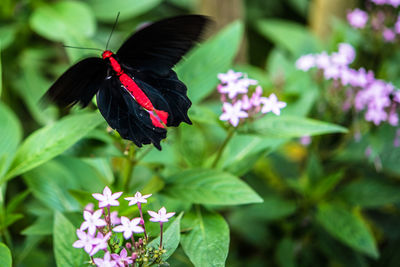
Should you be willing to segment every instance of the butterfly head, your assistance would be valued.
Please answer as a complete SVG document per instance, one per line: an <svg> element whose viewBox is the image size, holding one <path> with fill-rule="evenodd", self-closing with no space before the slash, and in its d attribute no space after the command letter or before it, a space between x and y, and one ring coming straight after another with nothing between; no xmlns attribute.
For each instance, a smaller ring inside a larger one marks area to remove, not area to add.
<svg viewBox="0 0 400 267"><path fill-rule="evenodd" d="M102 53L102 58L105 59L109 58L114 55L113 54L111 51L107 50Z"/></svg>

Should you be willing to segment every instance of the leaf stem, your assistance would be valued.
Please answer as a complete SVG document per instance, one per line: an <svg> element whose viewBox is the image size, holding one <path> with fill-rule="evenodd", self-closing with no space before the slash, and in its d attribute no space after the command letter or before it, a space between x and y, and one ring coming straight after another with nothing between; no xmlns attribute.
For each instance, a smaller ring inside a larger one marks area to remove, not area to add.
<svg viewBox="0 0 400 267"><path fill-rule="evenodd" d="M235 128L234 127L230 127L226 137L223 143L220 148L219 147L218 153L212 165L212 168L215 168L217 165L221 157L226 146L229 142L233 136L235 132Z"/></svg>

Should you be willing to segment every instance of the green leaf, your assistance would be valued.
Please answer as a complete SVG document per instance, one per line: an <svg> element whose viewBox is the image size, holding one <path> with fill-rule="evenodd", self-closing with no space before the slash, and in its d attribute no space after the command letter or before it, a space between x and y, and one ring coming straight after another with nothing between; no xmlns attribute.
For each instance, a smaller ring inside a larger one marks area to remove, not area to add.
<svg viewBox="0 0 400 267"><path fill-rule="evenodd" d="M2 43L0 38L0 96L1 98L3 84L2 79L2 66L1 55Z"/></svg>
<svg viewBox="0 0 400 267"><path fill-rule="evenodd" d="M67 166L62 164L58 161L53 160L42 165L28 172L23 175L25 181L34 196L49 208L54 211L75 211L80 209L80 205L69 192L69 190L79 188L80 181L80 176L75 176L71 170Z"/></svg>
<svg viewBox="0 0 400 267"><path fill-rule="evenodd" d="M11 166L11 170L6 175L6 179L9 179L34 168L42 164L60 154L77 142L78 140L82 138L94 128L102 122L99 116L99 113L91 113L72 115L68 116L53 124L40 129L31 134L22 144L17 151L16 156Z"/></svg>
<svg viewBox="0 0 400 267"><path fill-rule="evenodd" d="M22 135L22 129L19 121L15 114L4 104L0 101L0 123L1 127L0 136L0 181L3 176L7 170L13 159L19 143L21 139Z"/></svg>
<svg viewBox="0 0 400 267"><path fill-rule="evenodd" d="M376 243L372 234L364 221L360 216L353 213L342 207L331 204L323 204L319 206L316 218L320 225L331 235L343 243L360 252L370 256L376 259L379 257L379 253L377 249Z"/></svg>
<svg viewBox="0 0 400 267"><path fill-rule="evenodd" d="M9 45L13 43L15 39L17 31L17 25L15 24L7 24L0 27L0 51L6 49ZM0 91L1 93L1 89Z"/></svg>
<svg viewBox="0 0 400 267"><path fill-rule="evenodd" d="M122 21L140 15L149 11L153 9L160 4L162 0L113 0L111 4L109 0L88 0L89 4L93 10L95 15L99 20L107 22L114 22L119 11L120 15L119 19Z"/></svg>
<svg viewBox="0 0 400 267"><path fill-rule="evenodd" d="M229 244L229 228L223 217L218 214L198 209L196 213L189 213L184 216L184 225L189 227L192 229L187 233L181 235L181 244L185 253L196 267L206 267L211 266L216 267L221 266L225 266L225 262L228 254Z"/></svg>
<svg viewBox="0 0 400 267"><path fill-rule="evenodd" d="M95 19L88 5L83 2L73 1L60 1L47 5L43 5L37 8L30 17L30 25L34 31L48 39L55 41L66 41L69 36L82 36L90 37L94 35L96 27Z"/></svg>
<svg viewBox="0 0 400 267"><path fill-rule="evenodd" d="M280 220L291 215L295 212L297 208L296 204L292 201L286 200L278 196L270 195L264 198L264 202L259 204L250 205L233 211L231 215L232 220L239 222L243 217L261 222L267 222Z"/></svg>
<svg viewBox="0 0 400 267"><path fill-rule="evenodd" d="M304 136L310 136L333 133L346 133L347 129L341 126L329 123L311 119L293 116L276 116L272 114L269 114L251 124L244 125L240 131L245 133L256 134L256 135L271 138L298 138Z"/></svg>
<svg viewBox="0 0 400 267"><path fill-rule="evenodd" d="M295 256L296 246L295 242L291 239L288 238L284 238L278 243L277 248L275 254L275 258L280 267L295 267L296 265Z"/></svg>
<svg viewBox="0 0 400 267"><path fill-rule="evenodd" d="M7 267L11 267L12 265L12 258L10 249L3 243L0 243L0 261L2 266Z"/></svg>
<svg viewBox="0 0 400 267"><path fill-rule="evenodd" d="M73 247L72 245L77 239L76 234L76 230L72 223L60 213L56 212L55 214L54 221L53 238L55 259L58 267L69 266L82 266L83 263L89 259L87 255L83 249L78 249Z"/></svg>
<svg viewBox="0 0 400 267"><path fill-rule="evenodd" d="M166 261L173 253L177 248L179 244L180 240L180 224L183 213L181 213L169 226L166 230L164 228L163 239L163 247L166 251L166 253L162 255L162 257L163 261ZM151 246L157 248L159 247L160 239L160 237L155 238L157 239L152 240L149 244Z"/></svg>
<svg viewBox="0 0 400 267"><path fill-rule="evenodd" d="M222 171L210 169L192 169L190 170L184 171L167 178L167 194L172 196L192 203L222 205L233 205L253 203L259 203L263 201L256 192L252 190L249 186L237 177Z"/></svg>
<svg viewBox="0 0 400 267"><path fill-rule="evenodd" d="M40 217L39 217L35 222L22 231L22 234L27 236L32 235L36 236L39 235L52 235L53 233L53 215L44 215Z"/></svg>
<svg viewBox="0 0 400 267"><path fill-rule="evenodd" d="M218 82L217 74L228 70L239 48L243 32L243 23L236 21L225 28L210 40L201 45L189 53L186 60L181 61L175 68L179 78L188 86L188 94L193 103L198 103L216 89Z"/></svg>
<svg viewBox="0 0 400 267"><path fill-rule="evenodd" d="M400 187L380 181L369 179L361 179L363 180L356 181L345 186L339 194L342 197L351 204L360 206L365 207L378 207L386 204L399 203L400 201Z"/></svg>
<svg viewBox="0 0 400 267"><path fill-rule="evenodd" d="M288 140L284 139L274 139L262 138L252 135L235 135L232 139L228 144L224 152L223 160L223 168L231 173L239 176L244 174L252 168L258 159L275 150L285 142Z"/></svg>
<svg viewBox="0 0 400 267"><path fill-rule="evenodd" d="M301 54L313 52L317 51L321 45L319 42L311 33L306 27L300 24L284 20L274 19L264 19L259 21L256 25L256 27L261 34L283 48L287 49L290 52L295 56L300 56Z"/></svg>

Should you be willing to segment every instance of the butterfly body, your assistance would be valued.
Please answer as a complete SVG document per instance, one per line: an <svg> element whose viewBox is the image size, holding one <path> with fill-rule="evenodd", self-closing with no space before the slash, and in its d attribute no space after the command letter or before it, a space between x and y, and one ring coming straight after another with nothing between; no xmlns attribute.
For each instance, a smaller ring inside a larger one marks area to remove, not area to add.
<svg viewBox="0 0 400 267"><path fill-rule="evenodd" d="M126 74L112 52L108 50L105 50L102 55L103 60L108 61L114 73L118 78L121 83L122 87L128 91L132 96L137 103L143 108L149 112L150 119L155 127L164 128L163 124L167 124L168 112L155 109L152 103L145 93L144 93L134 81L134 78Z"/></svg>
<svg viewBox="0 0 400 267"><path fill-rule="evenodd" d="M79 103L83 108L89 104L94 95L96 95L98 108L109 125L114 129L118 131L122 138L133 141L139 148L143 144L152 144L161 150L160 141L166 137L166 126L177 126L182 122L192 124L187 114L192 103L187 96L187 88L172 69L175 64L200 40L206 26L210 22L208 18L200 15L187 15L165 19L154 23L142 28L125 41L115 54L109 50L104 51L101 58L90 57L78 62L65 72L51 87L44 96L61 106L66 107Z"/></svg>

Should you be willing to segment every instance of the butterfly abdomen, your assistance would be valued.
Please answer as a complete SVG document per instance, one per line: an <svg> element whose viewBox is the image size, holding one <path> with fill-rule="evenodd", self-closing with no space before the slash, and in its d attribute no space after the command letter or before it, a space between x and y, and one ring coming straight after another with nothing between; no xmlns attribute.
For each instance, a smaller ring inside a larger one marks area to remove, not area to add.
<svg viewBox="0 0 400 267"><path fill-rule="evenodd" d="M156 110L150 100L147 96L139 87L134 81L133 78L126 74L121 67L119 63L115 58L113 53L107 50L103 52L102 57L105 61L108 59L113 70L117 75L119 80L125 89L133 96L135 100L138 104L149 112L151 120L154 126L164 128L162 123L167 124L168 115L169 115L166 111Z"/></svg>

